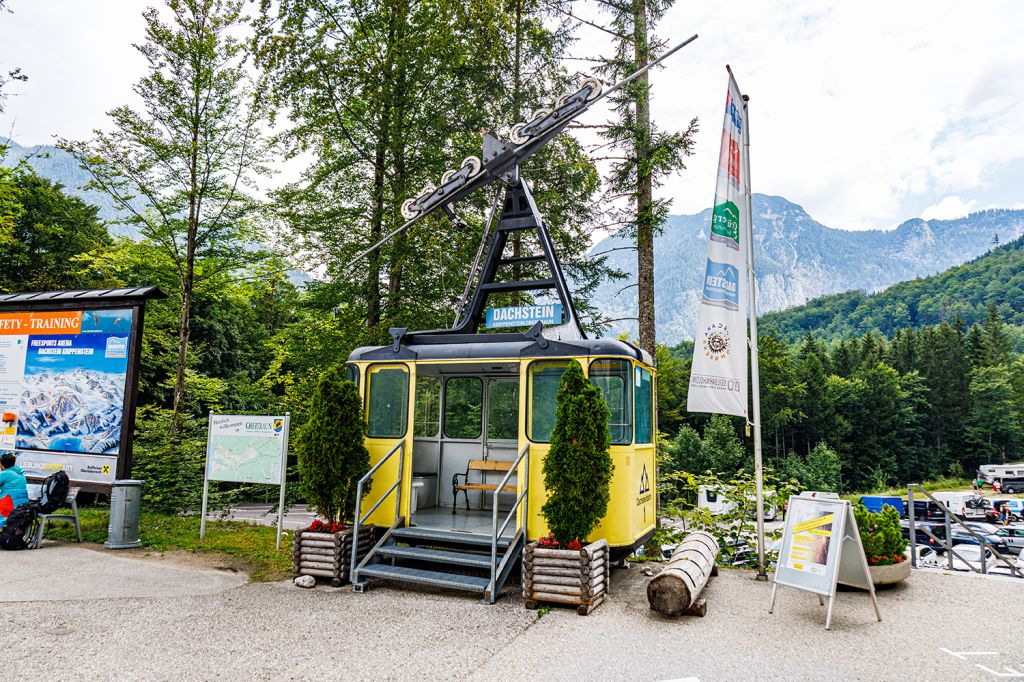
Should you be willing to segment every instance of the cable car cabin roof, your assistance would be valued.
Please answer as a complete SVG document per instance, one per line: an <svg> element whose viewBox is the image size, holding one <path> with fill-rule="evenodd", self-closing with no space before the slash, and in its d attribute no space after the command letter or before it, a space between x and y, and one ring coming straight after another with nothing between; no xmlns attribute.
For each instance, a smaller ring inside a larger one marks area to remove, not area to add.
<svg viewBox="0 0 1024 682"><path fill-rule="evenodd" d="M489 359L511 359L580 356L617 356L638 360L649 365L653 364L649 354L630 343L612 339L579 339L568 341L558 341L512 333L494 333L490 334L477 334L399 335L400 341L388 346L370 346L358 348L352 352L349 358L349 362L381 362L395 360L428 361Z"/></svg>

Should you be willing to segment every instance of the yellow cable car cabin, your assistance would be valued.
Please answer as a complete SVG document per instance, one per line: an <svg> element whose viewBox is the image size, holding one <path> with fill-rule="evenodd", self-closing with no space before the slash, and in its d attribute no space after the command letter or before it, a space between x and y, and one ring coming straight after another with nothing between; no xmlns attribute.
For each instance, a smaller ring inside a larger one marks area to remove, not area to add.
<svg viewBox="0 0 1024 682"><path fill-rule="evenodd" d="M358 349L350 356L349 374L361 387L368 424L367 444L373 465L384 463L374 475L371 491L363 496L361 511L369 524L394 529L398 543L419 537L428 546L484 551L478 566L488 568L494 520L509 521L498 540L515 539L513 552L521 552L523 530L527 542L549 533L540 510L546 498L542 469L554 421L556 392L566 365L573 361L583 364L592 382L601 389L609 408L614 469L608 512L591 536L608 540L613 560L623 558L652 536L655 526L655 445L653 371L647 355L629 343L613 340L585 340L549 343L547 349L528 339L508 340L506 334L479 334L460 342L403 344L397 353L391 347ZM372 563L361 574L374 577Z"/></svg>
<svg viewBox="0 0 1024 682"><path fill-rule="evenodd" d="M393 328L391 345L355 349L347 365L349 377L359 385L368 426L366 442L373 466L358 488L357 519L376 528L372 549L357 524L350 575L355 591L363 591L372 578L460 589L480 594L492 603L518 567L524 544L549 533L541 511L546 498L542 469L555 419L555 396L567 363L579 362L608 403L614 468L608 512L591 536L608 540L612 561L622 559L652 536L656 525L655 400L653 363L649 355L626 341L587 338L579 322L550 237L524 178L520 177L519 164L559 132L600 93L600 83L587 80L576 94L559 100L559 110L513 129L510 142L486 132L483 142L483 162L471 156L458 170L445 173L440 188L430 186L403 206L407 226L437 209L454 218L453 202L492 183L498 187L453 328L418 332ZM540 304L487 311L488 299L496 294ZM513 253L509 239L518 233L521 248ZM519 331L492 331L507 324Z"/></svg>

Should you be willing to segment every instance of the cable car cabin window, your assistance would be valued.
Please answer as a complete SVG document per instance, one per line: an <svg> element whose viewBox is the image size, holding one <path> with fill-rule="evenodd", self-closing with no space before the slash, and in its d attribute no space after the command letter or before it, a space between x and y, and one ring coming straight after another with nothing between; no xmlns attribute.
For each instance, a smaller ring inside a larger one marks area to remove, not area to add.
<svg viewBox="0 0 1024 682"><path fill-rule="evenodd" d="M438 435L440 423L440 405L441 383L439 378L430 376L417 376L415 390L414 417L414 437L434 437Z"/></svg>
<svg viewBox="0 0 1024 682"><path fill-rule="evenodd" d="M653 444L653 410L652 377L651 372L640 367L636 367L634 380L635 388L635 412L636 434L635 443L640 444Z"/></svg>
<svg viewBox="0 0 1024 682"><path fill-rule="evenodd" d="M357 365L351 364L345 364L345 375L346 379L355 383L358 388L359 385L359 369Z"/></svg>
<svg viewBox="0 0 1024 682"><path fill-rule="evenodd" d="M530 382L529 395L529 438L535 442L549 442L555 421L556 405L556 395L564 372L568 364L568 361L542 361L531 363L528 373Z"/></svg>
<svg viewBox="0 0 1024 682"><path fill-rule="evenodd" d="M488 382L488 409L487 432L488 440L516 440L518 436L518 395L519 387L517 381L500 380Z"/></svg>
<svg viewBox="0 0 1024 682"><path fill-rule="evenodd" d="M380 367L370 369L368 379L369 400L368 419L368 437L381 438L401 438L406 434L408 399L408 371L403 367Z"/></svg>
<svg viewBox="0 0 1024 682"><path fill-rule="evenodd" d="M475 439L481 436L483 391L481 379L474 377L454 377L447 380L445 386L444 431L446 437L454 439Z"/></svg>
<svg viewBox="0 0 1024 682"><path fill-rule="evenodd" d="M633 412L631 402L630 382L632 371L631 363L625 360L597 360L590 364L590 380L593 385L599 388L609 410L609 426L612 444L629 444L632 440L632 424Z"/></svg>

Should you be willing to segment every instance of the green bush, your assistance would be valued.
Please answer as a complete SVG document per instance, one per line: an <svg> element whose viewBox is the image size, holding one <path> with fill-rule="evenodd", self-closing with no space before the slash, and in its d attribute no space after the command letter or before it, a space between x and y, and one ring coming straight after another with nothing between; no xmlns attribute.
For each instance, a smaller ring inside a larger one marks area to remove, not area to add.
<svg viewBox="0 0 1024 682"><path fill-rule="evenodd" d="M817 491L841 492L841 460L838 454L824 442L819 442L805 458L791 451L783 460L781 470L786 476L799 480L802 485L803 489Z"/></svg>
<svg viewBox="0 0 1024 682"><path fill-rule="evenodd" d="M902 536L899 513L891 505L884 505L881 512L870 512L863 505L859 504L853 508L866 558L870 565L885 565L899 563L905 560L905 551L909 541Z"/></svg>
<svg viewBox="0 0 1024 682"><path fill-rule="evenodd" d="M609 411L599 390L585 376L579 363L572 361L563 375L556 398L556 413L550 448L543 465L544 480L548 497L541 511L556 540L563 546L577 539L584 542L607 511L611 478L614 467L610 453Z"/></svg>
<svg viewBox="0 0 1024 682"><path fill-rule="evenodd" d="M309 420L299 431L296 441L296 449L301 480L301 489L308 504L316 509L318 514L331 521L344 521L353 519L357 482L370 468L369 453L365 446L366 424L362 410L362 402L355 384L342 378L336 368L330 368L321 375L309 405Z"/></svg>

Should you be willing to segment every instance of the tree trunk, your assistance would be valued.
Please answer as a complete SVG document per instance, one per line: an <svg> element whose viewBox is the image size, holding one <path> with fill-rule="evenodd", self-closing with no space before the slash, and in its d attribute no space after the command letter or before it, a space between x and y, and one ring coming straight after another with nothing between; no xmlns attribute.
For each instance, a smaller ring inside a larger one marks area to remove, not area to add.
<svg viewBox="0 0 1024 682"><path fill-rule="evenodd" d="M198 171L199 157L199 145L201 118L200 87L193 87L191 143L189 163L189 207L184 270L179 269L181 300L178 335L178 353L172 411L172 436L177 436L180 431L180 418L185 389L185 379L188 345L190 330L190 312L194 283L194 272L197 240L200 216L200 205Z"/></svg>
<svg viewBox="0 0 1024 682"><path fill-rule="evenodd" d="M383 119L376 144L370 228L370 242L374 244L381 240L384 206L384 193L387 132L387 120ZM374 328L380 321L381 294L380 279L380 259L379 250L375 250L370 256L368 266L366 290L367 328ZM386 111L382 117L388 116Z"/></svg>
<svg viewBox="0 0 1024 682"><path fill-rule="evenodd" d="M653 186L649 162L651 139L648 74L646 72L636 80L635 93L635 146L637 169L636 216L637 242L638 322L640 347L649 353L653 361L656 351L655 306L654 295L654 254L653 250L654 226ZM642 68L649 62L649 56L647 7L645 0L633 0L634 24L633 28L634 70Z"/></svg>
<svg viewBox="0 0 1024 682"><path fill-rule="evenodd" d="M192 299L194 268L194 243L193 232L190 228L189 235L188 254L186 258L185 272L181 286L181 303L179 319L178 340L178 353L173 402L172 435L178 435L180 428L180 417L185 389L185 374L190 327L190 310Z"/></svg>

